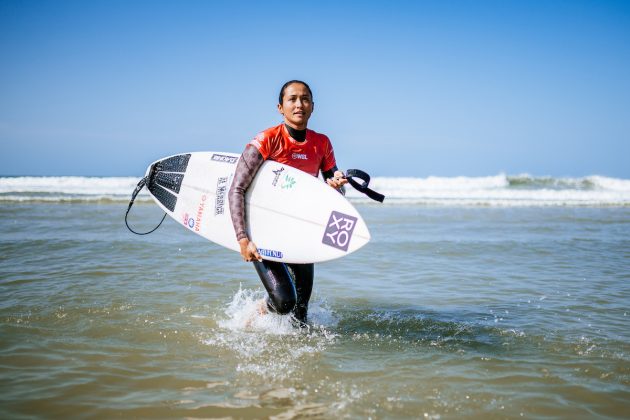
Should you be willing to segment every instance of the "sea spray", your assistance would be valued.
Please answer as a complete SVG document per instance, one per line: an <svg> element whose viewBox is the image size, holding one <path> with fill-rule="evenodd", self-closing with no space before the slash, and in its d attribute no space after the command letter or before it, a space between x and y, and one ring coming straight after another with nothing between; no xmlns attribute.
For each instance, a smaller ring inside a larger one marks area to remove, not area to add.
<svg viewBox="0 0 630 420"><path fill-rule="evenodd" d="M234 295L222 314L217 316L218 330L209 332L209 336L202 340L205 345L219 348L238 355L239 361L235 369L243 374L263 377L285 378L295 376L305 361L312 358L325 351L327 347L336 341L337 335L329 330L337 322L336 317L324 302L315 300L311 302L309 310L309 325L305 328L298 328L291 315L279 315L271 313L260 313L260 304L266 295L262 289L250 290L241 287Z"/></svg>

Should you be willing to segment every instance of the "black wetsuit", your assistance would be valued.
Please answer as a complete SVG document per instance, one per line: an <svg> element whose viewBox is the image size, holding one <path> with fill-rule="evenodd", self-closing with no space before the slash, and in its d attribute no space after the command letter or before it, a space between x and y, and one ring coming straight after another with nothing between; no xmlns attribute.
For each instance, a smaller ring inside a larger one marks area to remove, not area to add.
<svg viewBox="0 0 630 420"><path fill-rule="evenodd" d="M255 268L264 286L268 293L267 306L270 311L280 314L292 314L301 325L305 325L307 320L308 304L312 293L314 274L314 264L292 264L263 260L262 262L254 261ZM247 145L237 166L232 186L229 193L230 209L238 240L247 237L244 226L244 195L264 160L259 151L253 145ZM298 142L303 142L306 137L306 130L296 130L286 125L291 137ZM323 172L324 179L332 178L337 166Z"/></svg>

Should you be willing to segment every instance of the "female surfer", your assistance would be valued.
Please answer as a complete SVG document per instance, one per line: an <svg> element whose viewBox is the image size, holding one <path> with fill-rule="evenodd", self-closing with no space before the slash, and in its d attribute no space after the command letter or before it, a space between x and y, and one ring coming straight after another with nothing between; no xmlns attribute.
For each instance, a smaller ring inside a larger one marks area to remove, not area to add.
<svg viewBox="0 0 630 420"><path fill-rule="evenodd" d="M313 286L314 268L313 264L287 264L262 259L255 244L251 241L246 230L244 197L247 190L263 162L268 159L300 169L316 177L321 171L326 182L335 189L341 189L347 182L342 172L337 169L333 148L328 137L306 128L314 107L312 91L306 83L298 80L291 80L282 86L279 96L278 110L283 116L284 122L261 132L247 145L238 163L229 195L230 208L232 220L242 257L246 262L252 262L268 294L268 298L263 303L269 311L280 314L292 314L302 327L306 324L308 304Z"/></svg>

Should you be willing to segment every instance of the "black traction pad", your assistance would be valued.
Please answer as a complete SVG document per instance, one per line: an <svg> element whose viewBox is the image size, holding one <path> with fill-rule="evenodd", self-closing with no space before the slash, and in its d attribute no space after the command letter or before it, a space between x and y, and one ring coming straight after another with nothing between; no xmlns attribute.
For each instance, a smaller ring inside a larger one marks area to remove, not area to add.
<svg viewBox="0 0 630 420"><path fill-rule="evenodd" d="M153 183L155 183L176 193L179 193L184 174L176 173L172 173L158 172L153 179Z"/></svg>
<svg viewBox="0 0 630 420"><path fill-rule="evenodd" d="M177 196L171 193L162 187L152 182L148 187L153 196L159 200L164 206L172 212L176 205L177 200Z"/></svg>
<svg viewBox="0 0 630 420"><path fill-rule="evenodd" d="M181 155L173 156L158 162L156 162L154 171L158 172L185 172L189 161L191 156L190 154Z"/></svg>
<svg viewBox="0 0 630 420"><path fill-rule="evenodd" d="M148 189L158 200L165 207L173 212L177 202L177 196L169 191L179 193L184 174L191 156L189 153L184 155L177 155L155 163L152 168L149 176Z"/></svg>

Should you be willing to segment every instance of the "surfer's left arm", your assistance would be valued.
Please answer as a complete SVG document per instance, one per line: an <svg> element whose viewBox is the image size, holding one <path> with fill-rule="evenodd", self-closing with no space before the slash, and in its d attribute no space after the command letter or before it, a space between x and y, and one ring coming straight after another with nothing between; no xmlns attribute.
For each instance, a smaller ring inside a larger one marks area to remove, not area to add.
<svg viewBox="0 0 630 420"><path fill-rule="evenodd" d="M328 185L340 191L345 196L345 190L344 185L348 183L343 172L339 170L335 165L330 170L322 172L323 177L326 181Z"/></svg>
<svg viewBox="0 0 630 420"><path fill-rule="evenodd" d="M343 195L345 195L345 189L343 186L348 182L345 178L345 174L338 169L332 144L327 136L324 136L323 147L324 152L320 168L324 179L328 185L338 190Z"/></svg>

